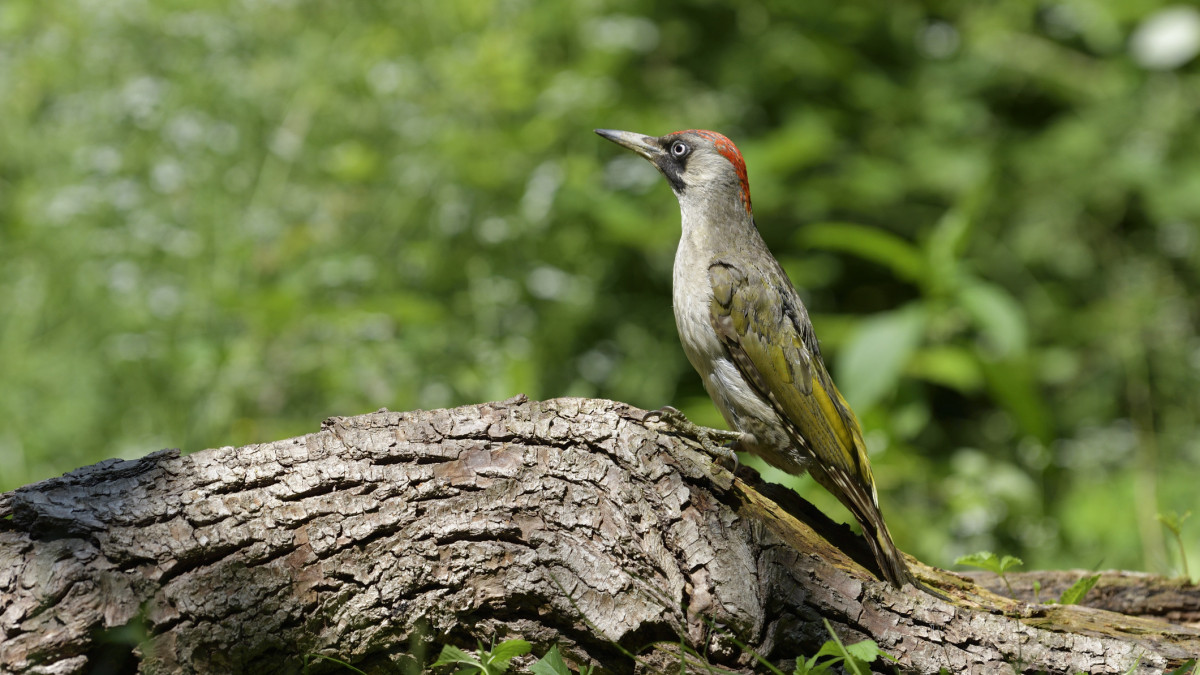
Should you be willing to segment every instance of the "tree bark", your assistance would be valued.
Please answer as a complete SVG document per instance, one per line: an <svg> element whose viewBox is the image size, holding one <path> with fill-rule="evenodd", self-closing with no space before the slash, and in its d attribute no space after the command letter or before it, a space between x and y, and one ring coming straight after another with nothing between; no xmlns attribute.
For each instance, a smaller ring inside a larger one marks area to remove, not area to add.
<svg viewBox="0 0 1200 675"><path fill-rule="evenodd" d="M1169 578L1137 572L1121 571L1056 570L1013 573L1006 575L1014 598L1027 603L1054 600L1081 578L1098 574L1099 580L1083 601L1086 606L1131 616L1161 619L1200 630L1200 587L1183 578ZM991 573L968 574L975 583L995 593L1005 595L1009 590L1002 579ZM1038 585L1038 591L1033 590L1035 581Z"/></svg>
<svg viewBox="0 0 1200 675"><path fill-rule="evenodd" d="M728 670L752 673L756 658L738 642L784 668L828 639L824 618L845 642L873 638L907 672L1163 673L1200 653L1197 619L1196 586L1120 573L1099 588L1124 587L1122 594L1093 592L1097 606L1040 605L1004 597L964 577L914 563L914 569L953 602L878 582L864 542L783 488L764 484L744 466L735 478L688 439L645 419L645 411L612 401L572 399L532 402L521 398L447 410L378 413L326 420L320 432L272 443L208 450L185 456L167 449L133 461L110 460L0 496L0 672L84 674L108 662L152 672L300 672L348 672L320 656L333 657L369 672L417 672L446 643L468 648L519 636L533 643L535 655L557 643L571 663L596 665L605 673L678 671L681 643ZM1146 590L1171 585L1173 602L1156 603ZM1059 586L1042 581L1042 599Z"/></svg>

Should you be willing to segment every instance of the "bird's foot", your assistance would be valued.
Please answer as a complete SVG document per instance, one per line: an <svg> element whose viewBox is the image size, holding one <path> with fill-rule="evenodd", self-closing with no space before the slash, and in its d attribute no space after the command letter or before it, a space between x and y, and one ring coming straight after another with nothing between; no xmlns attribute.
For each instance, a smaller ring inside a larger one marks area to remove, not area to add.
<svg viewBox="0 0 1200 675"><path fill-rule="evenodd" d="M735 475L739 464L738 457L732 446L741 440L742 434L738 432L700 426L691 421L679 410L671 406L665 406L660 409L648 412L644 420L656 419L682 434L698 440L705 451L716 459L731 463L732 471Z"/></svg>

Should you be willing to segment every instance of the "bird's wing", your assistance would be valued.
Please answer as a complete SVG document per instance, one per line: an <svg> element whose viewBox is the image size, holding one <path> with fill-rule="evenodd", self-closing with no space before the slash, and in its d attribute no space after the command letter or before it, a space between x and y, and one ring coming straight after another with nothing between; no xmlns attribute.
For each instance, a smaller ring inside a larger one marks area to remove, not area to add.
<svg viewBox="0 0 1200 675"><path fill-rule="evenodd" d="M764 268L719 260L708 267L713 296L709 314L714 329L740 372L761 395L768 399L785 424L796 447L810 454L814 460L808 467L815 480L831 492L856 516L884 578L898 588L913 580L902 554L896 549L879 510L877 496L861 430L855 416L837 390L823 364L810 321L793 286L778 265Z"/></svg>
<svg viewBox="0 0 1200 675"><path fill-rule="evenodd" d="M770 402L800 442L806 444L835 482L851 478L873 488L873 482L858 422L834 385L821 359L811 324L795 290L781 270L763 270L718 259L709 268L709 278L713 292L710 314L712 325L739 370L750 384Z"/></svg>

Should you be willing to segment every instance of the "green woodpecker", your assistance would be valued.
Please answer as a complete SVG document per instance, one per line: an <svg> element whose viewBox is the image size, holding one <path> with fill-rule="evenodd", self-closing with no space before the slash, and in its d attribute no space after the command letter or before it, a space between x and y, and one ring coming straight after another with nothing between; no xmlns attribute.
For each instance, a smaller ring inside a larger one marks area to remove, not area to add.
<svg viewBox="0 0 1200 675"><path fill-rule="evenodd" d="M734 448L750 452L789 474L811 473L815 480L839 499L857 519L885 579L897 588L912 580L904 558L895 546L883 520L859 422L835 386L821 358L818 341L799 294L760 236L753 218L746 167L740 152L728 138L712 131L688 130L655 137L624 131L595 130L601 136L631 150L651 162L667 180L680 204L683 227L673 266L673 304L678 332L685 352L718 409L737 434Z"/></svg>

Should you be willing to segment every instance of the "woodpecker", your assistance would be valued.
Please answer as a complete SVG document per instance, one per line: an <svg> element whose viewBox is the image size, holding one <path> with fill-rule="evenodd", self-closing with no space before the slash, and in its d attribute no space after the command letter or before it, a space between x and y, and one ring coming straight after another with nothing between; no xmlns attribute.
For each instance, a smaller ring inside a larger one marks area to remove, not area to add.
<svg viewBox="0 0 1200 675"><path fill-rule="evenodd" d="M851 511L860 525L884 578L896 588L915 581L892 539L881 514L860 425L828 374L806 309L790 279L768 249L754 222L745 162L737 147L722 134L705 130L684 130L657 137L624 131L597 129L595 133L640 155L654 165L666 179L680 204L682 231L673 265L673 305L678 333L688 360L699 374L708 393L734 432L734 449L749 452L791 475L807 472ZM666 409L677 425L695 428L673 409Z"/></svg>

